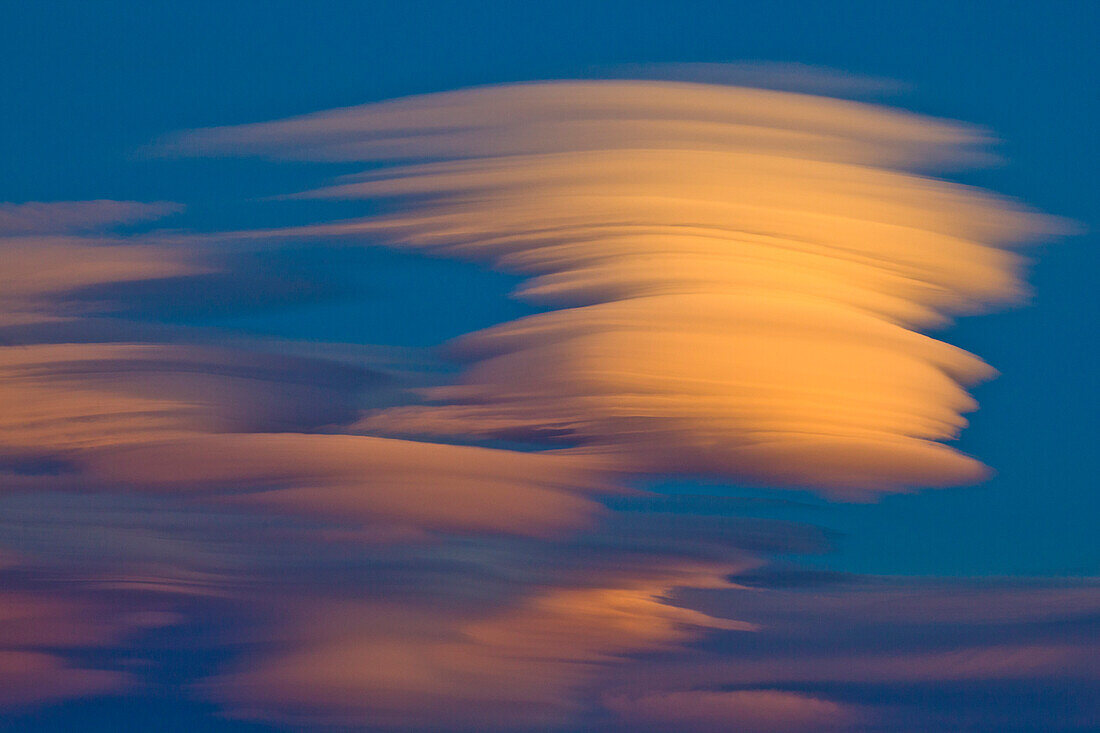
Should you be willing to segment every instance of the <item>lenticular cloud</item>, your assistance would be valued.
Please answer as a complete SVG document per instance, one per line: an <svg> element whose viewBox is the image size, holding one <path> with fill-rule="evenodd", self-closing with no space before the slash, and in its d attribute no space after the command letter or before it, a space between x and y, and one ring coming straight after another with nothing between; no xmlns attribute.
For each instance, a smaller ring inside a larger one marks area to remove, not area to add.
<svg viewBox="0 0 1100 733"><path fill-rule="evenodd" d="M393 198L396 214L250 234L254 236L338 236L482 262L528 276L518 295L560 308L470 335L455 346L472 363L457 384L428 391L429 404L386 410L363 419L362 428L373 433L499 437L559 441L567 451L589 454L615 470L706 474L772 485L814 487L842 496L980 481L985 466L943 443L957 437L975 403L965 390L994 372L976 357L921 333L955 315L974 313L1020 299L1020 258L1010 247L1053 230L1054 224L1001 199L911 172L916 169L974 160L985 136L971 128L868 105L798 94L684 83L615 81L523 84L421 96L268 123L193 132L169 143L176 151L233 151L302 159L386 162L300 197Z"/></svg>
<svg viewBox="0 0 1100 733"><path fill-rule="evenodd" d="M202 660L224 653L227 661L191 688L230 715L293 724L379 730L670 730L838 730L911 716L907 706L856 705L852 685L906 685L965 680L969 691L1014 678L1046 681L1090 679L1071 624L1025 612L1033 606L1088 620L1096 589L981 590L965 603L950 589L872 586L822 593L813 574L777 595L733 584L783 584L792 574L761 556L821 550L826 537L804 525L727 517L728 510L630 491L631 478L679 473L820 490L841 498L978 480L985 467L948 446L975 405L966 389L993 373L980 359L926 334L955 317L1011 304L1024 294L1016 245L1055 230L1055 223L997 198L915 172L983 159L981 131L895 111L806 95L698 84L617 81L525 84L429 95L269 123L185 133L168 144L178 152L223 152L362 164L363 171L293 197L371 199L382 215L289 228L214 234L111 234L112 228L176 210L171 204L100 201L0 206L0 425L0 495L26 524L0 553L0 616L0 706L122 691L206 665L167 668L147 630L178 623ZM519 296L544 305L545 312L462 337L450 349L467 366L452 382L424 378L421 399L396 400L366 348L253 338L234 331L141 320L180 289L218 282L265 308L268 250L298 239L377 245L472 261L520 275ZM753 643L682 644L725 633L754 634ZM959 647L960 628L988 622L977 644ZM918 640L892 654L882 654L883 638ZM220 258L219 253L257 248L256 259ZM1008 620L989 619L990 598ZM907 611L928 628L905 628Z"/></svg>

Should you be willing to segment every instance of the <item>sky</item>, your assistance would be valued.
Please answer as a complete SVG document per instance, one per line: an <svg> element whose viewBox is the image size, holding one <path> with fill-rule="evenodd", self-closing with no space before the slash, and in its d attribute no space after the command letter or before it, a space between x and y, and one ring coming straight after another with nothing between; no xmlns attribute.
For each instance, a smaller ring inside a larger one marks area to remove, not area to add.
<svg viewBox="0 0 1100 733"><path fill-rule="evenodd" d="M1094 3L285 3L46 3L1 5L0 284L0 730L755 731L1091 730L1098 723L1096 631L1100 616L1094 320L1097 314L1098 10Z"/></svg>

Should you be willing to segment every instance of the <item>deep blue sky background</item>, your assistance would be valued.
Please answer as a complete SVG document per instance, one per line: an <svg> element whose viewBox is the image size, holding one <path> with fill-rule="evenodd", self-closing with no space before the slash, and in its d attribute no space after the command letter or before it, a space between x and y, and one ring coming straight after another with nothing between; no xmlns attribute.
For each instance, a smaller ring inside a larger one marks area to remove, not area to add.
<svg viewBox="0 0 1100 733"><path fill-rule="evenodd" d="M816 505L769 514L809 521L840 532L839 552L813 561L851 572L929 575L1095 575L1100 571L1097 418L1096 278L1098 270L1100 123L1100 3L1092 2L879 2L284 3L10 2L0 3L0 200L132 199L181 201L190 208L163 225L193 229L275 225L332 215L331 203L272 204L249 199L301 189L341 171L339 166L275 164L252 160L164 160L141 153L142 146L175 129L250 122L391 97L483 83L591 75L593 67L630 63L756 61L796 62L898 80L912 88L884 102L987 126L1003 137L1005 165L956 176L1082 223L1094 232L1042 247L1032 280L1037 294L1030 308L962 321L947 337L995 365L1004 375L976 392L982 405L960 445L997 469L1000 475L982 486L889 497L877 505ZM453 263L432 262L387 252L329 254L283 254L282 267L344 271L354 294L338 302L238 315L233 325L298 338L425 346L530 311L505 297L512 279ZM169 315L204 324L204 313L184 310ZM681 483L668 489L692 492L709 489Z"/></svg>

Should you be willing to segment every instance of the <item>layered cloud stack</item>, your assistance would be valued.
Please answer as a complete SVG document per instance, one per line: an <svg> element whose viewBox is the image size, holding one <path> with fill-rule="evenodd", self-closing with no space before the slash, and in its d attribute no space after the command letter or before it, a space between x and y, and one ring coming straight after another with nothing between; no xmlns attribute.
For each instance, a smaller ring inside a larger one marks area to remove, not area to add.
<svg viewBox="0 0 1100 733"><path fill-rule="evenodd" d="M925 334L951 318L1017 302L1024 293L1016 245L1056 230L1058 224L1003 200L915 172L984 159L985 135L971 128L852 102L753 89L669 82L602 81L524 84L428 95L261 124L187 132L164 143L168 151L362 163L364 170L291 197L382 201L386 214L293 227L212 234L110 234L113 229L178 210L173 205L102 201L0 207L0 251L7 264L0 292L0 476L9 495L29 495L19 548L0 557L0 615L19 629L19 638L0 636L0 704L130 691L142 683L141 667L75 662L72 649L130 647L135 662L161 663L126 640L174 623L230 658L187 689L236 716L371 730L728 730L837 730L898 714L827 697L842 685L939 679L934 668L961 655L969 682L1005 679L1021 655L1038 654L1032 675L1087 677L1087 659L1047 628L1093 617L1100 606L1093 586L974 591L1014 610L1008 619L957 618L951 589L924 588L928 619L882 619L859 604L905 605L905 592L878 585L830 599L792 589L784 600L742 589L735 575L767 577L765 554L823 549L814 528L646 508L638 487L670 474L812 490L840 499L981 480L985 467L949 446L975 405L965 388L993 374L980 359ZM249 249L260 258L287 244L378 246L471 261L524 276L518 294L546 311L460 338L447 352L465 365L450 384L426 384L399 406L362 410L385 371L348 345L299 344L140 318L141 293L253 276L227 268L222 249ZM950 648L953 624L1000 624L1028 643L975 646L945 657L933 642L912 643L891 659L856 643L838 663L823 652L808 666L788 651L843 644L852 618L891 630L939 623ZM706 634L722 639L714 650L683 645ZM103 621L62 630L92 609ZM1065 614L1043 611L1046 598L1067 606Z"/></svg>
<svg viewBox="0 0 1100 733"><path fill-rule="evenodd" d="M263 124L191 133L170 144L177 149L274 155L299 159L386 162L301 197L396 199L394 215L251 235L340 236L482 262L530 277L517 295L540 303L569 306L463 338L456 352L475 362L459 384L427 393L435 404L389 410L362 422L365 429L402 433L557 440L627 471L708 474L761 484L809 487L844 496L978 481L985 468L941 442L956 438L974 404L964 388L993 374L978 358L919 333L952 317L1014 302L1021 296L1020 257L1009 247L1052 230L1055 224L985 194L904 171L974 158L984 136L970 128L858 103L762 90L667 82L570 82L506 86L411 98Z"/></svg>

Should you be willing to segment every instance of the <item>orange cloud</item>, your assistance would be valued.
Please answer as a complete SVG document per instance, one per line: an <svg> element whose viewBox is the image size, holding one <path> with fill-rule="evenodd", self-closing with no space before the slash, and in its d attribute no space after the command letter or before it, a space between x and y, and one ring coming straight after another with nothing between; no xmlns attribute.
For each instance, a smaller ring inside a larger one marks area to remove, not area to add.
<svg viewBox="0 0 1100 733"><path fill-rule="evenodd" d="M628 654L669 649L707 629L754 630L753 625L715 618L667 604L663 598L671 588L658 581L640 579L614 587L547 589L504 609L472 614L457 604L450 608L425 608L380 602L300 604L276 634L289 641L290 652L250 661L244 670L209 680L202 686L241 714L328 725L367 725L379 729L420 729L444 726L449 730L483 730L559 726L584 710L574 701L583 684L596 682L600 674ZM682 573L677 582L724 585L714 568Z"/></svg>
<svg viewBox="0 0 1100 733"><path fill-rule="evenodd" d="M58 233L80 231L98 230L121 224L129 224L158 218L182 210L182 206L172 202L145 202L106 200L79 201L29 202L18 204L0 201L0 236Z"/></svg>
<svg viewBox="0 0 1100 733"><path fill-rule="evenodd" d="M478 261L528 276L519 296L572 307L524 319L461 339L456 351L475 362L455 386L425 391L432 404L386 410L359 423L364 432L557 439L620 470L706 474L763 484L816 488L843 497L979 481L987 472L979 462L945 445L967 424L962 415L976 406L964 389L994 372L975 357L919 333L950 318L1019 301L1021 258L1009 246L1058 230L1060 225L995 197L902 170L919 162L957 159L983 136L959 125L850 102L761 90L661 82L564 82L496 87L411 98L263 124L192 132L175 140L174 147L343 160L451 159L374 169L301 196L347 198L396 197L398 213L375 218L238 234L242 238L343 237Z"/></svg>
<svg viewBox="0 0 1100 733"><path fill-rule="evenodd" d="M394 526L412 531L510 532L540 535L585 525L600 509L589 495L609 487L582 459L358 436L295 432L293 428L319 429L325 417L339 417L339 405L317 407L308 403L344 400L343 412L351 412L352 392L370 386L365 370L321 360L194 344L77 342L0 345L0 460L9 461L59 460L67 470L60 473L0 469L4 490L157 490L268 511L325 518L393 534ZM205 271L201 253L116 237L32 234L27 236L0 236L0 249L8 266L0 278L0 324L60 319L79 319L81 312L64 301L65 293L88 286L158 278ZM93 229L165 213L168 206L103 201L0 206L0 224L12 232Z"/></svg>
<svg viewBox="0 0 1100 733"><path fill-rule="evenodd" d="M507 531L538 534L585 525L600 508L588 495L611 488L583 458L424 443L354 435L236 432L249 424L233 405L242 399L251 404L249 391L261 376L278 384L297 375L278 372L278 362L196 347L149 344L42 344L0 348L0 449L9 455L26 454L62 458L80 472L70 480L49 475L44 483L59 488L83 482L87 487L168 491L272 511L370 523L400 524L440 530ZM43 482L32 476L12 477L8 490Z"/></svg>
<svg viewBox="0 0 1100 733"><path fill-rule="evenodd" d="M159 150L168 154L212 153L317 160L407 160L439 158L470 158L577 150L673 149L703 152L744 149L889 163L955 161L989 136L981 130L932 118L849 101L779 91L679 82L641 81L560 81L494 86L404 98L265 123L185 132L163 141Z"/></svg>
<svg viewBox="0 0 1100 733"><path fill-rule="evenodd" d="M89 474L109 483L189 493L213 492L218 502L299 516L312 516L362 524L393 523L444 531L481 532L512 532L538 535L585 525L600 509L587 495L600 487L599 479L579 459L470 447L347 435L275 433L196 435L98 451L86 457Z"/></svg>

